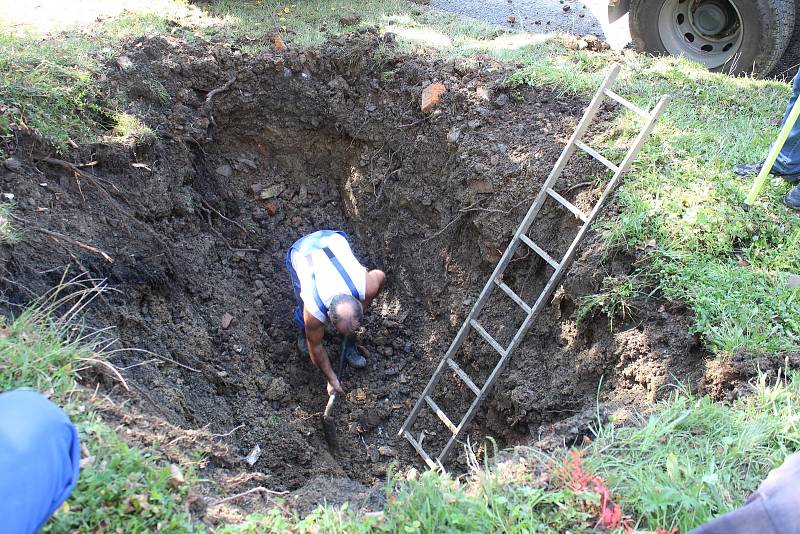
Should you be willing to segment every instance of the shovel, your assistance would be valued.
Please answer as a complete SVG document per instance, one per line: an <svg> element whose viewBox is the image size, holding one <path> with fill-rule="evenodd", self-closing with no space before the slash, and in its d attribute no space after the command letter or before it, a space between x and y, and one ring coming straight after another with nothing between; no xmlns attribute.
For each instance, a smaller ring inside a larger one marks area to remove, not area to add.
<svg viewBox="0 0 800 534"><path fill-rule="evenodd" d="M336 398L336 392L330 395L322 417L322 424L324 437L330 449L334 451L338 450L338 439L336 429L335 420L332 414L334 405ZM345 343L343 340L337 372L337 376L341 382L345 356Z"/></svg>

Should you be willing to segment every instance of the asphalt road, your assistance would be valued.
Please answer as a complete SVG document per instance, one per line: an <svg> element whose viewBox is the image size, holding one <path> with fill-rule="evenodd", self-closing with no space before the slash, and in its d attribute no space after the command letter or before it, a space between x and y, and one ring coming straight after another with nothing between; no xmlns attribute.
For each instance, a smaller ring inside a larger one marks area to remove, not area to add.
<svg viewBox="0 0 800 534"><path fill-rule="evenodd" d="M432 0L430 4L434 8L463 15L505 27L536 33L560 32L579 35L592 34L604 39L616 48L624 47L630 40L627 28L627 16L614 25L607 25L606 20L607 0ZM516 19L514 25L508 22L509 15Z"/></svg>

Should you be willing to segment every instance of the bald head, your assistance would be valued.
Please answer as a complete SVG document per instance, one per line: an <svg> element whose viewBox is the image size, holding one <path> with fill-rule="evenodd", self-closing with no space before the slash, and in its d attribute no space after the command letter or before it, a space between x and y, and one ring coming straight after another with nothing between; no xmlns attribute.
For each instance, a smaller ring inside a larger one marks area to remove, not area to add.
<svg viewBox="0 0 800 534"><path fill-rule="evenodd" d="M333 326L341 333L345 335L351 335L359 328L363 319L363 309L361 303L351 295L347 294L338 294L332 300L328 312L328 316Z"/></svg>

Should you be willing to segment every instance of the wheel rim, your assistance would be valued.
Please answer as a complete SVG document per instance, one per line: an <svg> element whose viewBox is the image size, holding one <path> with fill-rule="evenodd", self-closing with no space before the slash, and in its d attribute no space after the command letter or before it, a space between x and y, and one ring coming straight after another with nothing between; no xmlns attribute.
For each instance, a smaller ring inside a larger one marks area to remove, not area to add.
<svg viewBox="0 0 800 534"><path fill-rule="evenodd" d="M667 0L662 6L659 14L658 27L660 37L666 51L672 55L681 55L702 63L709 68L719 68L728 62L739 52L742 40L742 20L736 7L728 0Z"/></svg>

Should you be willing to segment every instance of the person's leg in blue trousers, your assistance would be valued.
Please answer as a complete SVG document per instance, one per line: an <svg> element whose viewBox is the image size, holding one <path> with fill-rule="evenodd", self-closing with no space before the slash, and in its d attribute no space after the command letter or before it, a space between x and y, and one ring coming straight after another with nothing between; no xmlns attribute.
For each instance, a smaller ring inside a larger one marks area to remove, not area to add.
<svg viewBox="0 0 800 534"><path fill-rule="evenodd" d="M4 534L30 534L38 531L48 519L69 496L77 484L80 460L80 446L77 431L65 413L57 406L35 391L18 390L0 394L0 531Z"/></svg>
<svg viewBox="0 0 800 534"><path fill-rule="evenodd" d="M800 120L798 120L793 127L773 166L773 171L782 175L787 175L800 174ZM795 76L792 84L793 94L789 101L781 126L785 123L792 108L800 95L800 69Z"/></svg>

